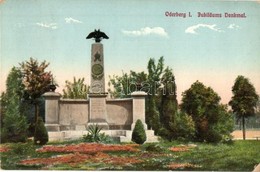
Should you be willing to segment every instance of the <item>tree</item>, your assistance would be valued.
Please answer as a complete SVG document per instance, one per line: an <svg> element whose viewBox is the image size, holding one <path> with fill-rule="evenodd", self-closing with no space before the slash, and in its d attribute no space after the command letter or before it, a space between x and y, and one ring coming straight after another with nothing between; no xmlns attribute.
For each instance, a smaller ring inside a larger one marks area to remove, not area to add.
<svg viewBox="0 0 260 172"><path fill-rule="evenodd" d="M232 116L228 113L226 108L220 104L220 98L216 92L212 88L204 86L202 82L197 81L192 84L191 88L185 91L183 94L182 102L180 106L182 111L190 115L195 123L196 133L195 139L199 141L217 142L221 140L224 136L229 135L233 128L233 123Z"/></svg>
<svg viewBox="0 0 260 172"><path fill-rule="evenodd" d="M175 78L172 71L173 70L168 67L167 67L164 72L163 76L161 78L161 82L163 86L159 91L160 102L159 112L160 110L160 121L165 128L169 130L171 128L169 123L174 121L174 116L177 112L178 106L176 90Z"/></svg>
<svg viewBox="0 0 260 172"><path fill-rule="evenodd" d="M86 99L87 97L88 92L89 94L89 85L88 87L85 83L84 85L84 81L85 79L84 78L80 78L77 80L74 76L73 81L73 83L67 80L65 81L66 85L64 90L63 88L63 98L80 99Z"/></svg>
<svg viewBox="0 0 260 172"><path fill-rule="evenodd" d="M39 64L39 63L36 59L30 58L30 60L28 61L23 62L20 64L22 73L23 75L23 81L22 81L25 87L25 91L24 96L25 99L30 101L34 106L35 108L35 112L34 116L35 124L38 120L39 112L39 104L41 96L46 92L49 91L49 86L51 82L51 78L52 78L51 72L46 72L45 70L49 65L50 64L45 61L44 61Z"/></svg>
<svg viewBox="0 0 260 172"><path fill-rule="evenodd" d="M109 93L114 97L119 98L123 98L130 97L130 93L134 91L145 91L148 95L146 101L146 122L148 126L149 130L150 128L154 129L156 134L157 134L161 126L160 121L160 112L159 114L157 103L159 98L158 95L158 91L161 84L161 77L164 70L164 61L163 57L159 58L157 65L155 59L151 58L149 59L147 67L148 73L147 75L144 71L140 72L130 71L130 74L125 73L123 72L122 76L116 76L110 77L109 86L111 85L115 88L109 89Z"/></svg>
<svg viewBox="0 0 260 172"><path fill-rule="evenodd" d="M233 112L239 119L242 119L243 135L243 139L244 141L246 137L245 124L245 118L246 118L255 114L257 103L259 99L259 96L258 96L254 87L252 83L250 83L249 79L244 77L245 76L238 76L236 79L234 84L232 88L233 95L229 104L232 108Z"/></svg>
<svg viewBox="0 0 260 172"><path fill-rule="evenodd" d="M1 94L1 130L2 128L1 135L1 139L4 143L5 141L14 142L18 142L22 141L22 142L26 141L27 135L27 131L28 125L26 119L24 115L24 111L22 101L23 90L24 88L22 84L22 76L21 71L17 68L13 67L8 75L6 83L6 92Z"/></svg>
<svg viewBox="0 0 260 172"><path fill-rule="evenodd" d="M145 132L143 124L141 120L139 119L138 119L135 124L135 125L132 135L132 141L138 144L143 144L146 140L146 132Z"/></svg>
<svg viewBox="0 0 260 172"><path fill-rule="evenodd" d="M131 70L129 74L122 72L122 76L108 76L110 77L110 81L108 82L109 88L112 84L113 88L112 90L110 87L108 91L112 97L117 98L126 98L130 97L131 93L135 91L143 91L148 92L150 88L146 88L147 84L147 75L144 71L140 72L136 72Z"/></svg>
<svg viewBox="0 0 260 172"><path fill-rule="evenodd" d="M163 73L164 65L164 58L162 57L160 57L156 66L155 62L155 59L151 58L150 59L148 62L148 67L147 65L148 73L148 82L150 86L150 90L148 93L148 97L146 109L146 122L148 126L148 128L152 128L155 130L155 134L157 134L161 126L160 121L159 113L158 108L156 105L156 96L158 92L158 88L159 88L161 84L160 82L161 74Z"/></svg>

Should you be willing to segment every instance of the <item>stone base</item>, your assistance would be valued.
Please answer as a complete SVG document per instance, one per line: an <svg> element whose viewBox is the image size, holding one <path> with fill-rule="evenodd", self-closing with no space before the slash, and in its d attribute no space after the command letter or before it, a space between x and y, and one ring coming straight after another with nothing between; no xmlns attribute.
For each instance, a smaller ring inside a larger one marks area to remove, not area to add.
<svg viewBox="0 0 260 172"><path fill-rule="evenodd" d="M51 131L60 131L60 125L58 124L45 124L45 126L48 132Z"/></svg>
<svg viewBox="0 0 260 172"><path fill-rule="evenodd" d="M49 141L53 142L54 141L63 141L74 140L82 138L83 136L88 134L88 131L84 130L80 131L73 130L69 130L67 131L63 131L57 132L59 131L53 132L48 132L49 137ZM110 136L114 138L118 138L120 141L121 142L131 142L132 136L132 131L130 130L102 130L101 133L105 133L105 134ZM154 142L158 142L159 137L154 135L154 131L152 130L146 130L146 133L147 139L145 143Z"/></svg>

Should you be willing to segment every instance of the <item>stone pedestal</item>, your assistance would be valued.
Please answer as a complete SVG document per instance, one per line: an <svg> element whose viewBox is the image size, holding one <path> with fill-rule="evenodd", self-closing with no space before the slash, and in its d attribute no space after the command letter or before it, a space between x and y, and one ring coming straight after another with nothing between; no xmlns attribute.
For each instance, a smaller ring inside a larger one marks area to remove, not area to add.
<svg viewBox="0 0 260 172"><path fill-rule="evenodd" d="M53 92L48 92L43 95L43 96L45 99L45 125L47 129L47 131L60 131L59 122L59 102L61 95L59 93Z"/></svg>
<svg viewBox="0 0 260 172"><path fill-rule="evenodd" d="M132 105L133 111L133 122L131 126L131 130L133 130L136 122L139 118L141 120L144 126L144 129L147 130L147 124L145 122L145 98L147 94L148 93L146 93L142 91L136 91L131 94L131 95L133 99L133 107Z"/></svg>
<svg viewBox="0 0 260 172"><path fill-rule="evenodd" d="M109 126L106 119L107 119L106 102L106 100L107 94L89 94L89 119L88 126L90 125L94 125L96 124L104 129L109 129Z"/></svg>

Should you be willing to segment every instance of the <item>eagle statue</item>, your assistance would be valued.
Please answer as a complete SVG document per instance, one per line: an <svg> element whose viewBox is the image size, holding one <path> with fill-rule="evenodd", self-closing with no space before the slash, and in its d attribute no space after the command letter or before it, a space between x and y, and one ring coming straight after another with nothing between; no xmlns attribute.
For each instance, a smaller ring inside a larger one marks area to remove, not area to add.
<svg viewBox="0 0 260 172"><path fill-rule="evenodd" d="M102 39L109 39L109 38L105 33L100 31L100 29L96 30L96 28L93 32L89 33L89 35L85 38L88 39L94 38L95 40L95 42L101 42Z"/></svg>

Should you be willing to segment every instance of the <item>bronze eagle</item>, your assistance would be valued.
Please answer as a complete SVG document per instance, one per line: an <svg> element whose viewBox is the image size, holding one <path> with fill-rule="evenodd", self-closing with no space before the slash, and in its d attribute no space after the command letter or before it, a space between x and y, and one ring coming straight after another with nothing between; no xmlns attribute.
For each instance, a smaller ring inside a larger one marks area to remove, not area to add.
<svg viewBox="0 0 260 172"><path fill-rule="evenodd" d="M85 38L88 39L95 38L95 42L101 42L102 39L109 39L109 38L105 33L100 31L100 29L96 30L96 28L93 32L89 33L89 35Z"/></svg>

